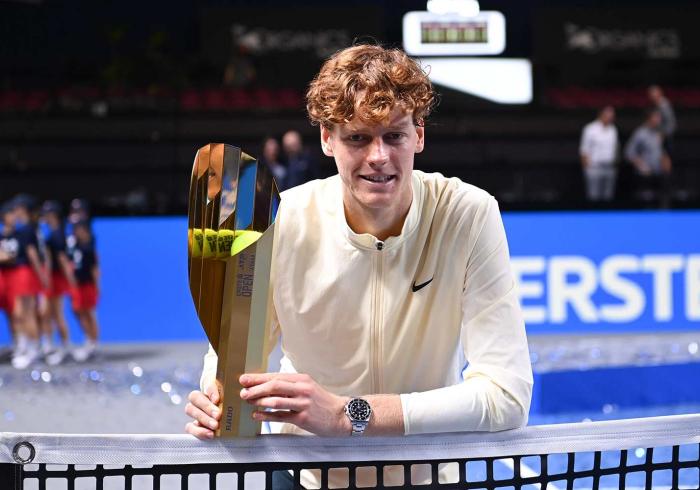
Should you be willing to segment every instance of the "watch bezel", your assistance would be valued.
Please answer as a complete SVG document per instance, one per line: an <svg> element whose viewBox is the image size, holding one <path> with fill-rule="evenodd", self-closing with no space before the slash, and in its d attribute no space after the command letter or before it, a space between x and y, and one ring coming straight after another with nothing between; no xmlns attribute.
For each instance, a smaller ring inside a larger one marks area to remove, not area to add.
<svg viewBox="0 0 700 490"><path fill-rule="evenodd" d="M361 398L353 398L346 403L345 411L347 415L351 421L360 422L368 422L372 414L372 409L370 404L365 400ZM366 409L367 417L358 417L357 410L357 405L363 405Z"/></svg>

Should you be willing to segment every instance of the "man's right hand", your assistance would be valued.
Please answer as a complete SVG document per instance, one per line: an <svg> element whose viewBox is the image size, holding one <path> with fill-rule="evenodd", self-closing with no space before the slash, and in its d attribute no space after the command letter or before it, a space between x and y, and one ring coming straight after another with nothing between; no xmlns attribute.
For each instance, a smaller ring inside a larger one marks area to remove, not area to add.
<svg viewBox="0 0 700 490"><path fill-rule="evenodd" d="M215 436L214 432L219 426L219 421L221 418L221 413L217 405L220 401L219 391L215 383L210 385L202 392L198 390L192 391L188 398L189 402L185 408L185 413L195 420L186 424L186 432L200 439L211 439Z"/></svg>

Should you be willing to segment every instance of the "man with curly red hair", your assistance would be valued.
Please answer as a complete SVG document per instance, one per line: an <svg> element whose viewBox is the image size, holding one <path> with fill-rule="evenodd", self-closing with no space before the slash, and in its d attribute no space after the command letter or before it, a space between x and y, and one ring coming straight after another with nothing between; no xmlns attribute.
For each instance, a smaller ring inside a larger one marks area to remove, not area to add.
<svg viewBox="0 0 700 490"><path fill-rule="evenodd" d="M281 373L241 375L242 398L259 408L253 418L271 423L271 432L329 435L380 435L511 429L526 424L530 404L532 376L523 321L510 268L508 247L497 203L488 193L458 180L414 170L414 155L425 149L425 120L434 106L435 94L423 69L402 51L373 45L357 45L339 52L326 61L307 91L307 109L312 123L319 125L323 154L335 159L339 174L285 191L278 213L273 282L274 328L282 333ZM211 349L205 360L200 391L192 392L186 412L196 420L187 426L188 433L210 439L219 422L215 355ZM403 484L403 471L384 473L384 485ZM303 485L318 485L318 475L308 470L301 474ZM284 473L274 479L278 488L289 486L291 479ZM430 473L413 477L430 482ZM358 473L358 483L373 477ZM348 486L342 479L328 483Z"/></svg>

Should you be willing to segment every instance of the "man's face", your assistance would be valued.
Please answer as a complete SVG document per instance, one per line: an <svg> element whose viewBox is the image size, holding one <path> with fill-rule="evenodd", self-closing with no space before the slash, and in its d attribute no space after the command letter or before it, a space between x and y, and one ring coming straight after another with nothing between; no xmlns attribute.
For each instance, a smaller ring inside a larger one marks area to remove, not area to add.
<svg viewBox="0 0 700 490"><path fill-rule="evenodd" d="M648 90L648 95L651 101L654 103L658 104L662 97L662 93L660 88L653 86L655 87L650 87Z"/></svg>
<svg viewBox="0 0 700 490"><path fill-rule="evenodd" d="M283 135L282 145L285 153L291 156L295 156L301 153L302 149L302 144L301 137L299 133L295 131L289 131Z"/></svg>
<svg viewBox="0 0 700 490"><path fill-rule="evenodd" d="M650 128L655 129L659 127L661 123L661 115L659 112L655 111L648 116L647 120L647 124Z"/></svg>
<svg viewBox="0 0 700 490"><path fill-rule="evenodd" d="M611 107L605 107L601 112L601 116L600 118L603 124L608 125L613 123L615 118L615 112L613 108Z"/></svg>
<svg viewBox="0 0 700 490"><path fill-rule="evenodd" d="M339 174L344 186L344 199L346 205L375 209L395 207L401 211L407 198L409 205L412 194L411 187L411 177L415 153L422 152L424 145L424 128L414 125L412 114L406 112L399 107L395 107L386 120L379 124L371 124L358 120L353 120L348 123L334 125L332 129L321 127L321 140L324 153L335 158Z"/></svg>

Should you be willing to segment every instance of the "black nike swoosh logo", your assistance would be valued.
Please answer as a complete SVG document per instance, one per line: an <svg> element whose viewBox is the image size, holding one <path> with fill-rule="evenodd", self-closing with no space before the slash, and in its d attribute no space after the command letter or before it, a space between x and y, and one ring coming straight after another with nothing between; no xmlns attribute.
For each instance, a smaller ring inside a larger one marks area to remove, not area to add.
<svg viewBox="0 0 700 490"><path fill-rule="evenodd" d="M415 281L413 282L412 289L413 292L416 292L423 288L432 282L434 277L419 285L416 285Z"/></svg>

